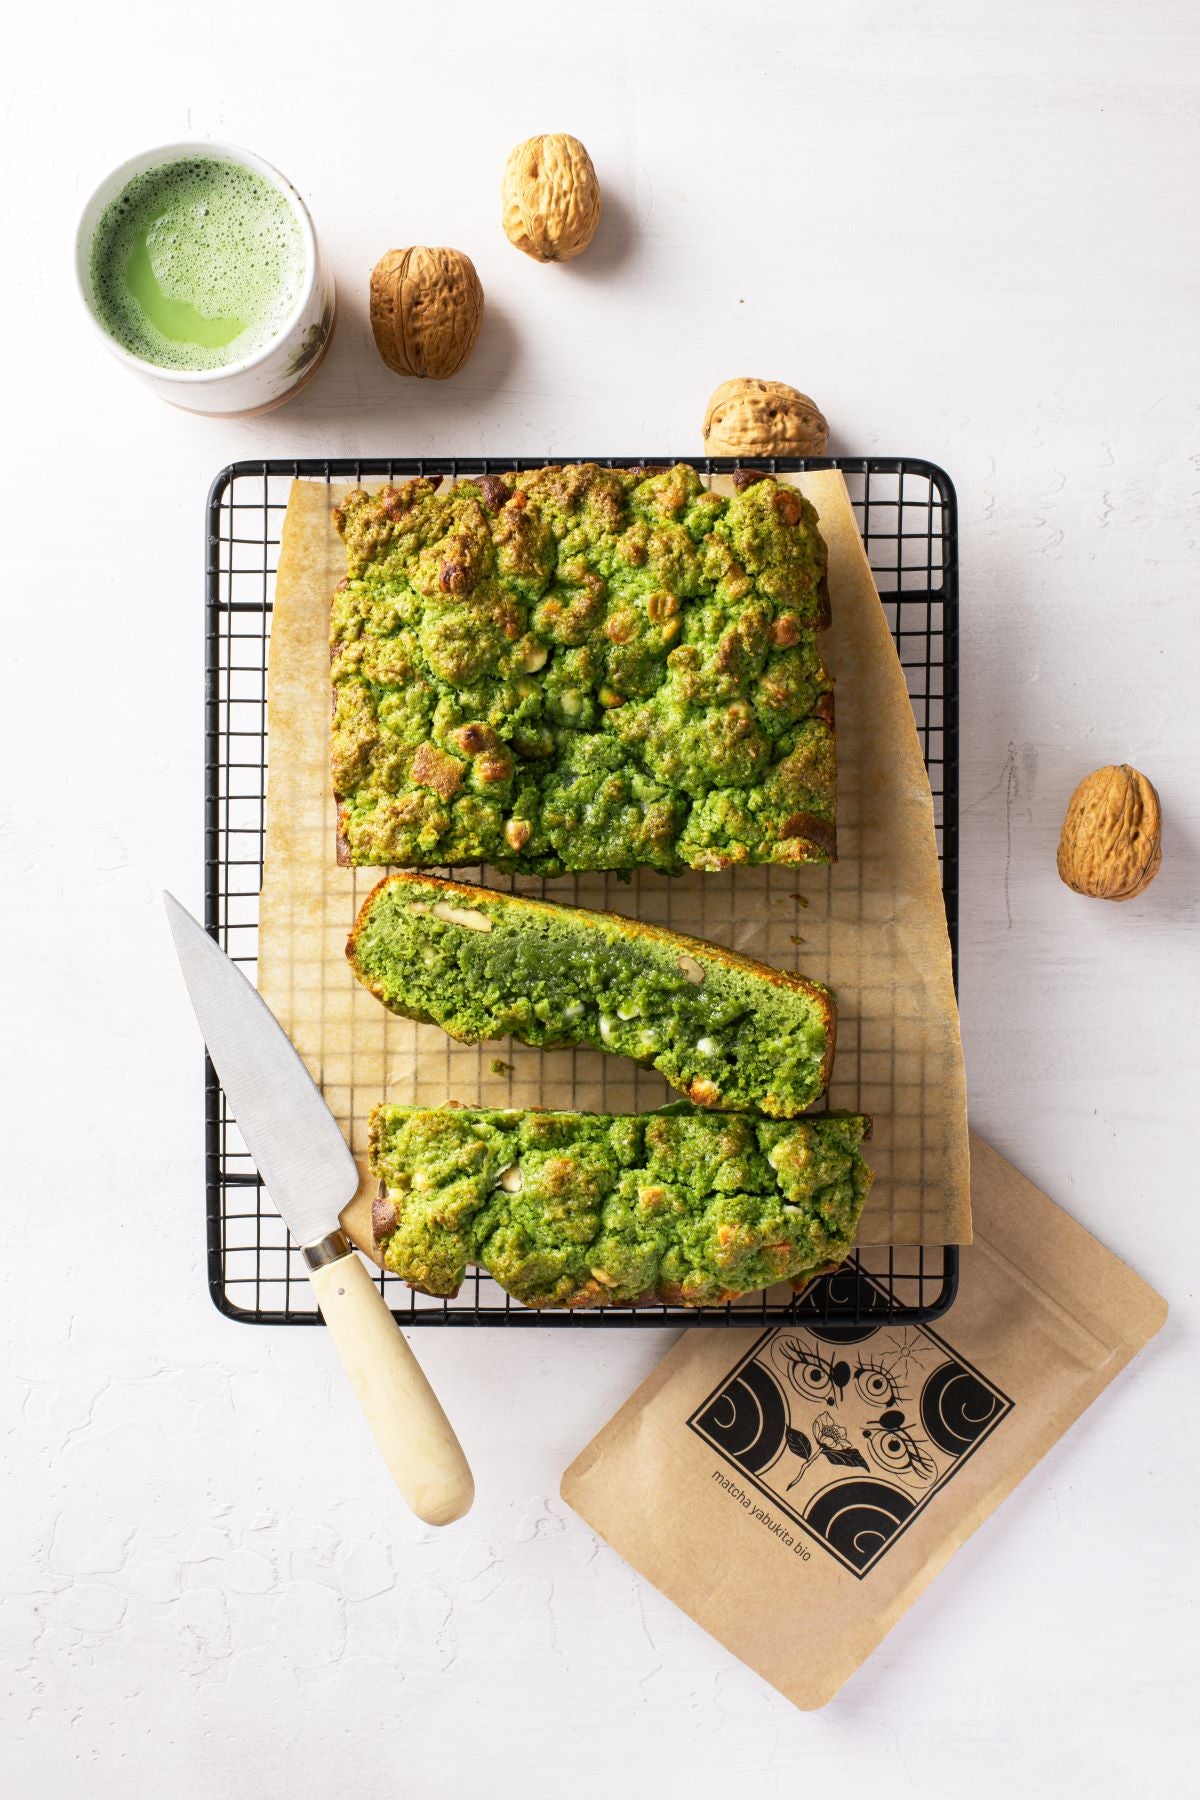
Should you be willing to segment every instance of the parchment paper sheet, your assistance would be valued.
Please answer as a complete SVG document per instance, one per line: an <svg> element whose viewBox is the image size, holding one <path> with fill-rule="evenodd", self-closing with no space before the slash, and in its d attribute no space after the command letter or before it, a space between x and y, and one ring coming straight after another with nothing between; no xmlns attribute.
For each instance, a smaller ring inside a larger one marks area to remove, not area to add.
<svg viewBox="0 0 1200 1800"><path fill-rule="evenodd" d="M859 1235L863 1243L917 1245L971 1240L964 1072L938 868L931 795L904 680L840 473L817 472L791 478L815 504L829 549L832 625L821 645L836 680L839 862L831 869L749 869L668 877L642 871L629 882L599 875L544 881L460 869L460 878L611 910L686 931L829 983L838 992L838 1045L829 1104L871 1113L875 1130L866 1152L877 1177ZM328 769L330 600L345 561L329 512L346 487L299 481L293 485L283 528L270 646L268 700L269 778L258 975L260 990L306 1061L359 1159L363 1186L342 1219L357 1243L371 1255L366 1117L375 1103L516 1105L603 1111L645 1110L674 1097L656 1074L594 1051L540 1052L506 1040L477 1047L456 1045L439 1030L392 1016L352 978L343 951L356 910L384 870L339 868L335 861L335 812Z"/></svg>
<svg viewBox="0 0 1200 1800"><path fill-rule="evenodd" d="M946 1319L931 1327L860 1329L841 1342L805 1330L688 1332L565 1473L562 1497L642 1574L730 1650L802 1709L819 1708L837 1692L962 1544L1164 1323L1167 1308L1158 1295L984 1142L971 1137L975 1241L963 1254L959 1298Z"/></svg>

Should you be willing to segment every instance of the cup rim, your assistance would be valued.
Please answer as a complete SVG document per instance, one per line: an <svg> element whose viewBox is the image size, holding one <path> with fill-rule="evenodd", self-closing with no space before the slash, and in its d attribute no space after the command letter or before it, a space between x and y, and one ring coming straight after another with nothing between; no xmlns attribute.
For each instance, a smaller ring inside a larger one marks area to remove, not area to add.
<svg viewBox="0 0 1200 1800"><path fill-rule="evenodd" d="M232 143L196 140L168 143L139 152L109 171L91 192L80 214L75 241L75 278L81 302L95 332L115 356L132 369L150 377L186 386L213 384L253 370L274 354L300 321L312 298L319 275L315 231L307 206L292 182L267 160ZM304 242L305 277L293 308L274 336L240 361L205 370L180 370L139 357L124 346L106 329L96 312L92 296L90 257L91 244L102 212L101 195L107 206L133 178L158 166L193 158L235 162L262 176L281 194L299 225Z"/></svg>

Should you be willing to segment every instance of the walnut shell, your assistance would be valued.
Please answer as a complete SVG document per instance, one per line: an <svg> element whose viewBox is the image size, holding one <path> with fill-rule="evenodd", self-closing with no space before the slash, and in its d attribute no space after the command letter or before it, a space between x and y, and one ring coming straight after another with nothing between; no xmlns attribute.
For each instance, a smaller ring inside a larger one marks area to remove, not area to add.
<svg viewBox="0 0 1200 1800"><path fill-rule="evenodd" d="M502 185L503 227L510 241L526 254L542 262L566 261L578 255L591 242L601 215L601 196L594 166L582 142L566 133L533 136L515 147L507 159Z"/></svg>
<svg viewBox="0 0 1200 1800"><path fill-rule="evenodd" d="M1133 898L1147 887L1161 864L1161 811L1158 793L1146 777L1127 764L1100 768L1082 780L1069 801L1056 860L1060 878L1075 891L1093 897L1119 901Z"/></svg>
<svg viewBox="0 0 1200 1800"><path fill-rule="evenodd" d="M397 374L441 380L453 375L464 365L478 338L485 299L474 265L464 253L447 247L416 247L388 251L375 266L370 279L370 318L376 346L385 363Z"/></svg>
<svg viewBox="0 0 1200 1800"><path fill-rule="evenodd" d="M713 456L820 456L825 453L829 426L814 401L785 383L740 377L720 383L710 398L702 427L706 454Z"/></svg>

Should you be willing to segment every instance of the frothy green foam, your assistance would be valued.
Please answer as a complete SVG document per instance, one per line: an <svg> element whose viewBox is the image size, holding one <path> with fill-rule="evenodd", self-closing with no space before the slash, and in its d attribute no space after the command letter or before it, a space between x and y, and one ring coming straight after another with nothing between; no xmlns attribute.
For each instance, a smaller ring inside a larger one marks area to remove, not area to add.
<svg viewBox="0 0 1200 1800"><path fill-rule="evenodd" d="M161 165L134 177L103 213L91 243L90 266L95 306L104 328L133 355L167 368L196 371L228 366L253 354L279 332L294 307L304 279L305 246L301 226L281 193L253 170L218 158L198 158Z"/></svg>

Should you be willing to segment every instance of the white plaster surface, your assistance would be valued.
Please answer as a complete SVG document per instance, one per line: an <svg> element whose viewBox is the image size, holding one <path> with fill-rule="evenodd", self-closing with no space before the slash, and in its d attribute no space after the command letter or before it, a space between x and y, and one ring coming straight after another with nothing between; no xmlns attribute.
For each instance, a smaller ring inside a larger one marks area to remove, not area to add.
<svg viewBox="0 0 1200 1800"><path fill-rule="evenodd" d="M863 1794L1104 1796L1187 1791L1198 1746L1194 1707L1198 1453L1195 1323L1200 641L1196 195L1200 18L1187 0L717 4L713 2L354 7L69 3L8 10L3 71L5 628L3 957L4 1253L0 1260L0 1787L6 1795L321 1800L326 1796ZM411 1522L391 1489L319 1332L238 1329L210 1308L203 1280L199 1051L164 929L159 888L201 899L201 505L210 476L232 458L278 454L695 451L708 390L738 372L788 378L819 397L839 451L925 454L951 471L963 506L962 1000L974 1123L1167 1296L1174 1311L1163 1334L964 1550L827 1711L801 1716L642 1582L556 1500L561 1469L667 1348L654 1334L432 1333L417 1345L473 1457L480 1494L471 1518L440 1536ZM271 418L224 424L172 412L142 392L87 335L70 286L73 221L95 179L135 148L189 134L246 142L289 172L309 199L341 288L342 320L327 366L301 399ZM449 241L477 260L489 308L475 358L449 385L398 382L377 362L365 321L366 273L384 248ZM1089 767L1124 758L1153 776L1168 817L1163 873L1134 905L1088 904L1058 884L1053 851L1068 792ZM496 196L505 152L530 131L567 127L592 148L607 198L601 236L571 269L539 268L502 239Z"/></svg>

